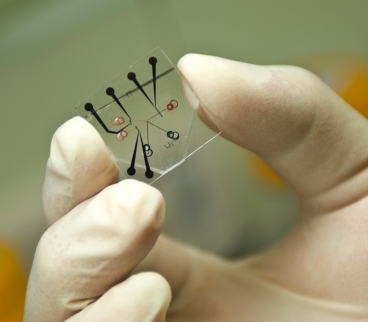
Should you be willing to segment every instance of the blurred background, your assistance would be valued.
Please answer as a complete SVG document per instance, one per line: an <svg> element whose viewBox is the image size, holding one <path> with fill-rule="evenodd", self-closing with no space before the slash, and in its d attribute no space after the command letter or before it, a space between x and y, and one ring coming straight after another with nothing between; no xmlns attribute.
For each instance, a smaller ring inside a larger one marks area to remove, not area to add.
<svg viewBox="0 0 368 322"><path fill-rule="evenodd" d="M187 52L207 54L258 64L295 64L312 70L363 115L368 115L368 0L318 0L301 1L289 0L228 0L224 1L202 0L81 0L77 1L67 0L0 0L0 143L1 147L0 188L0 322L21 321L26 281L38 240L47 227L44 220L41 199L42 185L51 137L58 126L75 115L74 107L156 46L161 46L174 63ZM264 249L284 236L293 225L297 217L297 203L292 192L257 157L218 137L155 184L164 194L167 205L167 218L164 231L172 237L229 257L235 257Z"/></svg>

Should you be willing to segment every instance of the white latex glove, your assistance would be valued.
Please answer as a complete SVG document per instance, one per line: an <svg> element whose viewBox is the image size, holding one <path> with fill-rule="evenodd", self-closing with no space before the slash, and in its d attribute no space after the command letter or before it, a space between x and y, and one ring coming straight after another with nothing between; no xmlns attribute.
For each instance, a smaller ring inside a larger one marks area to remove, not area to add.
<svg viewBox="0 0 368 322"><path fill-rule="evenodd" d="M368 123L315 76L299 68L284 66L256 66L208 56L187 55L179 62L179 68L222 129L224 137L260 155L297 193L300 204L300 220L294 229L281 243L262 254L241 261L231 262L176 243L163 236L158 237L164 218L164 203L161 195L156 189L132 180L117 183L117 170L108 156L103 142L91 125L77 117L60 127L53 138L44 189L44 208L51 226L44 234L38 246L29 282L25 318L26 322L97 321L164 321L167 311L167 321L182 322L220 322L245 321L256 322L315 321L319 322L368 321L368 142Z"/></svg>

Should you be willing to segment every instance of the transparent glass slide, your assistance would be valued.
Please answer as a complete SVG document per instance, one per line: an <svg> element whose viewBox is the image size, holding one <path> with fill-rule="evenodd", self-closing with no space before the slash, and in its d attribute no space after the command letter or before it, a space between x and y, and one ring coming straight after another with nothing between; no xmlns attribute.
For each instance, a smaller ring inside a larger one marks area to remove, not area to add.
<svg viewBox="0 0 368 322"><path fill-rule="evenodd" d="M163 51L158 47L126 70L122 74L76 106L77 113L91 123L97 130L114 155L114 159L123 177L137 179L148 183L152 183L163 175L182 163L187 157L215 137L221 132L217 125L212 121L185 79L171 62ZM200 107L200 115L206 115L205 119L209 127L205 126L197 115Z"/></svg>

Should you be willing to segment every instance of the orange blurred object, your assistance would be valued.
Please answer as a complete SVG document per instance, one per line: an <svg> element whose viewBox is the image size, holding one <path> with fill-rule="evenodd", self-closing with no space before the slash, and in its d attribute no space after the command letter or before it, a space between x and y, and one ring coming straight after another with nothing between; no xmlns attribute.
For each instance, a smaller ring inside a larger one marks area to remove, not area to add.
<svg viewBox="0 0 368 322"><path fill-rule="evenodd" d="M338 92L342 98L358 111L360 113L368 119L368 66L362 65L364 66L358 66L354 68L356 69L351 71L350 80L346 85L345 88L341 88Z"/></svg>
<svg viewBox="0 0 368 322"><path fill-rule="evenodd" d="M14 251L3 243L4 244L0 244L0 322L21 322L23 319L23 314L26 289L26 282Z"/></svg>
<svg viewBox="0 0 368 322"><path fill-rule="evenodd" d="M294 65L298 65L310 70L318 76L330 86L334 90L350 105L368 119L368 61L364 58L350 54L325 54L323 55L317 55L308 57L299 62L295 62ZM276 188L287 187L280 177L267 165L257 156L253 155L251 158L251 165L258 179L267 184Z"/></svg>

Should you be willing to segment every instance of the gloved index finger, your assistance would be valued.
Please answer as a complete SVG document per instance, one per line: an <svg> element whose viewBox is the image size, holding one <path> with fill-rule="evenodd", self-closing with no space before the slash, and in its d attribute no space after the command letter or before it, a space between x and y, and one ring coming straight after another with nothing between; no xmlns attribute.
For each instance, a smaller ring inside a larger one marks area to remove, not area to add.
<svg viewBox="0 0 368 322"><path fill-rule="evenodd" d="M83 201L93 196L108 186L118 181L118 169L110 156L107 148L96 130L86 121L79 117L76 117L68 121L58 128L53 137L51 144L51 150L49 159L47 163L46 174L43 190L43 201L44 209L47 221L51 224L66 214L77 205Z"/></svg>

